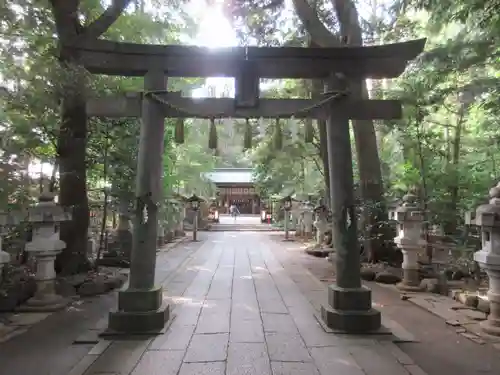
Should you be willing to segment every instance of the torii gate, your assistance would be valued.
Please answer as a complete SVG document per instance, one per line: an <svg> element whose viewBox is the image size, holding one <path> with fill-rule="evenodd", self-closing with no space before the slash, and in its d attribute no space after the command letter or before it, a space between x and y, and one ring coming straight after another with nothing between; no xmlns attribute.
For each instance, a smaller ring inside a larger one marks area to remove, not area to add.
<svg viewBox="0 0 500 375"><path fill-rule="evenodd" d="M135 222L129 288L119 293L118 310L109 314L109 331L129 333L160 333L169 317L169 309L162 301L162 289L154 285L156 257L157 207L160 195L164 131L164 118L169 117L194 118L218 118L222 117L245 118L314 118L327 120L327 131L332 209L334 218L333 226L336 254L336 283L329 286L328 305L322 308L322 317L328 327L345 332L364 332L376 330L381 326L381 313L371 307L371 291L361 285L360 260L356 230L356 219L353 192L352 158L349 129L349 119L393 119L402 117L400 101L368 100L349 99L348 91L338 87L345 79L359 81L366 79L395 78L402 74L409 62L422 52L426 39L421 39L402 43L364 47L345 46L332 48L268 47L242 47L211 49L191 46L167 46L120 43L101 40L64 47L77 50L81 62L91 73L128 76L144 76L144 92L128 94L123 97L90 99L87 104L87 115L109 117L142 117L140 136L137 175ZM260 99L259 78L272 78L318 79L328 82L324 99ZM175 92L166 92L167 77L218 77L235 77L235 98L186 98Z"/></svg>

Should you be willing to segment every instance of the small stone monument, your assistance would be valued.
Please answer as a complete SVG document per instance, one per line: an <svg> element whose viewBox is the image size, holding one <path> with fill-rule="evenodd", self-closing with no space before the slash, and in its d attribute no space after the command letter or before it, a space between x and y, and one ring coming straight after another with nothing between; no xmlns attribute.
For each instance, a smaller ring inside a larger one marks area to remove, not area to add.
<svg viewBox="0 0 500 375"><path fill-rule="evenodd" d="M96 256L97 252L97 244L94 238L94 234L92 230L89 225L89 227L87 231L87 254L89 258L92 258Z"/></svg>
<svg viewBox="0 0 500 375"><path fill-rule="evenodd" d="M115 240L117 241L118 249L121 257L126 260L130 261L130 257L132 249L132 229L129 210L127 204L120 204L119 211L118 220L118 224L114 234Z"/></svg>
<svg viewBox="0 0 500 375"><path fill-rule="evenodd" d="M316 229L316 247L320 247L323 245L325 234L328 228L328 225L326 213L326 207L321 205L315 208L314 210L316 218L313 224Z"/></svg>
<svg viewBox="0 0 500 375"><path fill-rule="evenodd" d="M442 226L441 225L433 224L431 227L431 233L436 236L444 236L444 231Z"/></svg>
<svg viewBox="0 0 500 375"><path fill-rule="evenodd" d="M179 218L179 226L178 230L181 234L183 236L185 235L184 220L185 222L186 214L186 209L185 205L181 203L180 205Z"/></svg>
<svg viewBox="0 0 500 375"><path fill-rule="evenodd" d="M185 208L182 203L176 200L172 200L173 208L173 216L172 214L173 222L173 233L174 237L185 236L183 223L184 219L184 212Z"/></svg>
<svg viewBox="0 0 500 375"><path fill-rule="evenodd" d="M309 201L305 201L303 205L303 235L305 239L309 239L312 238L314 213L314 207Z"/></svg>
<svg viewBox="0 0 500 375"><path fill-rule="evenodd" d="M418 256L419 252L423 250L426 244L425 240L421 238L422 228L424 220L424 215L416 203L417 197L410 192L403 197L402 205L398 206L392 216L397 222L397 235L394 240L395 244L400 248L403 254L403 280L398 284L398 288L402 290L413 291L418 291L422 290L420 285Z"/></svg>
<svg viewBox="0 0 500 375"><path fill-rule="evenodd" d="M289 195L282 199L282 200L284 212L284 228L285 236L284 241L290 241L289 234L290 229L289 228L290 222L290 218L292 211L293 208L292 203L292 198Z"/></svg>
<svg viewBox="0 0 500 375"><path fill-rule="evenodd" d="M487 295L490 305L490 313L487 319L481 323L483 330L490 335L500 336L500 182L488 192L491 198L488 204L481 205L477 208L476 213L475 224L481 227L481 236L482 248L474 254L474 259L487 274L489 279L489 289Z"/></svg>
<svg viewBox="0 0 500 375"><path fill-rule="evenodd" d="M290 210L288 214L288 219L289 228L288 226L289 231L293 231L294 232L298 230L299 230L299 236L300 234L301 216L301 212L298 207L294 205Z"/></svg>
<svg viewBox="0 0 500 375"><path fill-rule="evenodd" d="M160 247L164 245L166 241L165 240L166 238L165 223L162 222L164 221L159 220L158 222L157 229L157 246L159 246Z"/></svg>
<svg viewBox="0 0 500 375"><path fill-rule="evenodd" d="M304 233L304 219L302 206L301 206L293 211L292 212L292 216L296 218L295 235L297 237L303 237Z"/></svg>
<svg viewBox="0 0 500 375"><path fill-rule="evenodd" d="M26 244L26 251L34 255L36 259L37 268L35 278L37 285L37 289L34 296L28 300L25 304L18 308L22 311L54 311L66 307L69 301L55 293L55 281L56 275L54 267L54 262L56 257L66 246L65 242L59 239L59 233L57 230L57 224L63 221L71 220L71 214L66 212L63 208L54 202L54 194L45 190L40 196L38 204L28 210L28 221L32 223L33 229L32 241Z"/></svg>

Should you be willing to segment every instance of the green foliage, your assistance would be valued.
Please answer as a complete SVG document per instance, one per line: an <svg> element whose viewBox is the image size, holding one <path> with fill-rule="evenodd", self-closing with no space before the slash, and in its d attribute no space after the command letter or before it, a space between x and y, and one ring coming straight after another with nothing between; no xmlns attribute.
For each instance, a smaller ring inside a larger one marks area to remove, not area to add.
<svg viewBox="0 0 500 375"><path fill-rule="evenodd" d="M0 184L1 211L5 206L5 202L30 202L29 198L38 188L32 179L18 172L23 171L30 162L47 162L56 167L60 101L65 94L64 83L82 72L62 70L55 56L54 24L51 9L48 3L29 0L17 0L7 4L0 16L0 60L0 77L10 92L9 96L0 100L0 174L2 178ZM106 185L111 185L111 195L120 200L132 201L134 191L140 119L117 119L89 118L86 162L87 166L87 185L91 191ZM179 43L179 38L196 34L197 27L177 2L168 5L179 8L158 18L144 10L145 1L138 1L122 15L104 35L106 39L142 43ZM214 163L204 161L208 151L203 148L184 148L180 150L173 145L172 126L168 121L165 142L165 191L169 192L190 180L198 178L190 175L209 170ZM88 94L92 96L113 95L142 90L142 79L104 76L93 76L83 73L86 78ZM100 1L82 1L79 9L84 24L88 24L104 11ZM200 79L173 79L169 86L175 90L188 91L200 85ZM200 162L199 168L189 168L189 161L194 159ZM19 9L30 9L26 13Z"/></svg>
<svg viewBox="0 0 500 375"><path fill-rule="evenodd" d="M320 193L324 192L324 180L318 150L319 145L315 143L306 143L304 139L304 127L300 128L297 137L293 139L290 127L290 120L280 126L280 135L279 140L281 148L277 148L276 142L276 120L269 120L264 125L267 129L263 137L251 151L251 159L254 166L254 176L258 189L263 196L296 194L302 195Z"/></svg>
<svg viewBox="0 0 500 375"><path fill-rule="evenodd" d="M167 125L169 140L164 160L164 176L169 176L170 185L165 187L166 193L175 192L190 195L194 193L200 196L211 197L215 195L215 186L204 177L205 173L209 172L216 166L217 158L207 146L207 139L209 135L209 129L204 120L194 120L190 119L185 121L185 142L182 144L176 144L173 140L173 133L175 129L174 121L167 121Z"/></svg>
<svg viewBox="0 0 500 375"><path fill-rule="evenodd" d="M402 99L405 105L404 118L399 121L384 122L380 129L384 136L381 146L382 157L389 165L384 171L390 194L398 195L411 187L416 187L431 213L430 221L444 225L446 233L454 233L463 221L464 210L473 209L484 200L490 187L495 184L499 176L497 162L499 156L497 144L500 134L495 124L500 120L500 113L496 96L500 90L499 29L494 29L499 16L490 12L490 4L495 2L471 1L452 2L448 1L411 1L406 5L405 12L398 15L397 22L412 26L413 37L428 37L427 50L401 78L391 84L385 95ZM391 37L398 39L394 32Z"/></svg>

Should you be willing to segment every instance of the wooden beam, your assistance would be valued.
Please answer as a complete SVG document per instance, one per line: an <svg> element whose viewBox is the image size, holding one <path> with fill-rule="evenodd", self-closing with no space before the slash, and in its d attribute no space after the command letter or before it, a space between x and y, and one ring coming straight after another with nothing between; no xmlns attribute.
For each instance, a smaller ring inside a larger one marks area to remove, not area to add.
<svg viewBox="0 0 500 375"><path fill-rule="evenodd" d="M233 98L191 98L181 97L179 92L157 95L169 105L164 104L165 116L171 118L258 118L287 118L292 117L299 118L307 118L326 119L326 106L316 108L311 111L304 111L304 109L313 107L319 102L308 99L260 99L258 108L236 108ZM393 119L400 118L402 114L401 103L396 100L354 100L344 99L337 102L335 112L340 116L345 116L351 119L361 120L380 119ZM104 97L87 100L87 112L88 116L107 117L141 117L141 94L135 94L118 97Z"/></svg>
<svg viewBox="0 0 500 375"><path fill-rule="evenodd" d="M135 93L133 94L129 94L111 97L112 96L94 98L88 99L86 103L86 111L88 116L97 117L109 117L113 118L128 117L141 117L142 93Z"/></svg>
<svg viewBox="0 0 500 375"><path fill-rule="evenodd" d="M234 77L238 75L242 61L250 62L254 67L256 74L261 78L326 78L333 72L341 72L350 77L363 78L393 78L399 76L405 69L408 63L421 53L425 44L425 38L408 42L376 46L367 46L363 47L347 46L332 48L270 47L238 47L211 49L193 46L168 46L121 43L102 40L83 42L75 46L65 46L64 49L77 49L82 64L92 73L101 74L133 76L143 76L149 69L161 67L172 77Z"/></svg>

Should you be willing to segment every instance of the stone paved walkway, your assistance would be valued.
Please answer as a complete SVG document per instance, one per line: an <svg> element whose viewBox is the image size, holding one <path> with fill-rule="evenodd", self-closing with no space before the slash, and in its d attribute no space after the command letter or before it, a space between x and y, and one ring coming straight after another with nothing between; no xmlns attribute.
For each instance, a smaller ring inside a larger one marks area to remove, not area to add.
<svg viewBox="0 0 500 375"><path fill-rule="evenodd" d="M69 375L192 375L199 374L230 375L424 375L423 371L389 340L378 341L375 336L357 337L329 334L324 331L314 317L314 309L270 249L277 244L267 234L246 232L202 233L203 245L190 259L185 272L178 273L169 278L165 298L169 298L174 308L172 322L165 334L152 339L110 341L97 344ZM159 273L168 261L168 252L160 258L158 264Z"/></svg>

